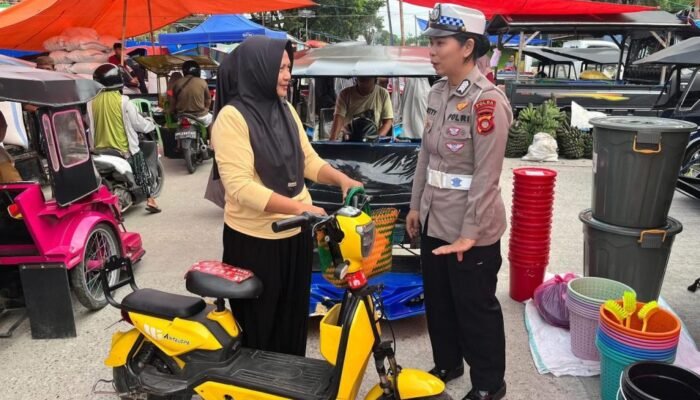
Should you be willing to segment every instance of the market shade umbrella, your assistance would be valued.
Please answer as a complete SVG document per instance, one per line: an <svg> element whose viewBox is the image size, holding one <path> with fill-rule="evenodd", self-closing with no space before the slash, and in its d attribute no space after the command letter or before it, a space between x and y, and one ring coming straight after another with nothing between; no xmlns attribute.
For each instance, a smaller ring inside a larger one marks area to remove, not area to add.
<svg viewBox="0 0 700 400"><path fill-rule="evenodd" d="M677 44L661 50L633 63L635 64L666 64L689 65L700 65L700 37L694 37L685 40Z"/></svg>
<svg viewBox="0 0 700 400"><path fill-rule="evenodd" d="M435 75L435 70L430 62L429 49L425 47L403 47L371 46L353 43L339 43L320 48L308 50L299 58L295 58L292 75L296 77L306 76L311 77L327 76L332 77L378 76L426 77Z"/></svg>
<svg viewBox="0 0 700 400"><path fill-rule="evenodd" d="M482 0L452 0L451 3L457 4L479 10L485 14L487 19L491 19L493 15L589 15L612 14L649 10L653 10L656 8L641 6L616 4L612 3L577 0L514 0L504 1ZM430 0L403 0L407 3L431 8L435 6L436 1Z"/></svg>
<svg viewBox="0 0 700 400"><path fill-rule="evenodd" d="M43 43L46 39L60 34L68 27L81 27L94 28L99 34L122 38L122 23L124 16L124 0L25 0L0 13L0 48L43 51ZM132 37L150 32L152 23L153 29L158 29L193 14L223 14L259 12L313 6L313 2L309 0L128 0L126 16L126 37ZM149 2L151 17L149 21Z"/></svg>
<svg viewBox="0 0 700 400"><path fill-rule="evenodd" d="M37 105L62 106L86 103L97 95L103 87L94 80L84 78L77 75L37 69L32 67L0 65L0 101L10 101L22 103L29 103Z"/></svg>

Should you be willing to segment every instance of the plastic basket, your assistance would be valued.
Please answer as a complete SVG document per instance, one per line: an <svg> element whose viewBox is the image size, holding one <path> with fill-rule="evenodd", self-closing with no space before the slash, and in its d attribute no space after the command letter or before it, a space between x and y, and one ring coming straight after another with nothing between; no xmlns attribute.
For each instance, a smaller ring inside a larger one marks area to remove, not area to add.
<svg viewBox="0 0 700 400"><path fill-rule="evenodd" d="M583 301L592 304L603 304L606 300L613 299L617 300L622 298L625 291L635 292L632 288L622 283L610 279L594 277L583 277L572 280L568 284L568 292L570 296L574 296Z"/></svg>
<svg viewBox="0 0 700 400"><path fill-rule="evenodd" d="M596 346L596 335L598 327L598 320L587 317L578 313L575 309L569 308L570 316L571 349L573 354L580 359L596 361L600 359L600 355Z"/></svg>

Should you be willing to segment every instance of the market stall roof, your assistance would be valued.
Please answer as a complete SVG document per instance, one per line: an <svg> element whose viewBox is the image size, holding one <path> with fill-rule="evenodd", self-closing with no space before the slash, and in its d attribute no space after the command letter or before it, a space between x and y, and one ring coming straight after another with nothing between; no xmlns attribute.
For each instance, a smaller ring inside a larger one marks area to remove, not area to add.
<svg viewBox="0 0 700 400"><path fill-rule="evenodd" d="M36 65L35 63L21 59L3 55L0 55L0 65L18 66L31 67L35 67Z"/></svg>
<svg viewBox="0 0 700 400"><path fill-rule="evenodd" d="M659 30L670 31L691 29L690 25L682 21L672 14L664 11L643 11L622 14L596 15L591 14L579 15L496 15L486 29L491 34L520 32L531 33L535 32L548 33L594 32L609 34L617 34L632 31L642 31Z"/></svg>
<svg viewBox="0 0 700 400"><path fill-rule="evenodd" d="M202 70L215 70L218 68L218 64L208 57L200 55L191 56L179 55L158 55L154 56L146 56L134 58L135 61L146 69L156 74L164 75L176 70L181 70L183 63L190 60L196 61Z"/></svg>
<svg viewBox="0 0 700 400"><path fill-rule="evenodd" d="M37 69L32 67L20 66L0 65L0 101L10 101L22 103L30 103L35 105L62 106L86 103L96 96L102 90L103 86L91 79L86 79L77 75Z"/></svg>
<svg viewBox="0 0 700 400"><path fill-rule="evenodd" d="M122 37L122 23L124 15L124 1L110 0L24 0L0 13L0 49L42 50L44 41L51 37L61 34L66 28L75 27L93 28L101 35ZM225 14L270 11L311 6L315 4L310 0L210 0L184 1L162 0L126 0L126 37L132 37L149 32L151 23L154 29L158 29L193 14Z"/></svg>
<svg viewBox="0 0 700 400"><path fill-rule="evenodd" d="M430 62L429 51L428 47L405 47L371 46L354 43L339 43L320 48L308 50L300 57L295 59L293 68L292 75L298 77L328 76L339 77L368 76L384 76L423 77L435 75L435 70Z"/></svg>
<svg viewBox="0 0 700 400"><path fill-rule="evenodd" d="M228 14L226 15L214 15L205 20L202 24L186 32L159 35L159 41L161 45L192 44L227 43L241 42L250 35L264 35L272 38L283 39L287 39L287 34L283 32L272 30L251 21L240 15Z"/></svg>
<svg viewBox="0 0 700 400"><path fill-rule="evenodd" d="M618 49L610 48L548 48L544 51L551 53L575 59L576 60L592 64L617 64L620 59L620 52Z"/></svg>
<svg viewBox="0 0 700 400"><path fill-rule="evenodd" d="M550 16L555 15L592 15L615 14L655 9L651 7L579 0L516 0L504 1L482 0L453 0L449 2L481 10L489 20L496 15L508 15L512 16L529 15ZM435 0L405 0L407 3L432 8L436 2Z"/></svg>
<svg viewBox="0 0 700 400"><path fill-rule="evenodd" d="M663 64L686 65L700 65L700 37L694 37L685 40L677 44L661 50L633 63L635 64Z"/></svg>
<svg viewBox="0 0 700 400"><path fill-rule="evenodd" d="M546 47L539 47L529 46L524 48L523 53L539 61L543 64L547 65L554 64L573 64L574 60L571 58L563 56L548 52Z"/></svg>

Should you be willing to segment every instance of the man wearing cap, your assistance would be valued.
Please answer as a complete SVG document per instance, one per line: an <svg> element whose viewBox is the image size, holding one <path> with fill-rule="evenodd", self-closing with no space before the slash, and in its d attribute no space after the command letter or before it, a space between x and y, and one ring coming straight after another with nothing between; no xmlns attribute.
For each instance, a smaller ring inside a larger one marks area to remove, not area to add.
<svg viewBox="0 0 700 400"><path fill-rule="evenodd" d="M414 182L410 210L407 220L407 230L412 237L421 236L421 258L424 282L426 313L435 366L430 372L446 382L464 374L463 359L469 365L472 388L463 399L470 400L496 400L505 397L505 337L502 311L496 295L497 275L501 265L500 239L506 229L505 208L500 193L499 183L508 131L512 121L511 108L504 94L487 79L475 65L476 60L488 52L490 45L485 34L485 16L477 10L451 4L437 4L430 16L429 28L423 34L430 37L430 57L437 74L443 77L433 87L428 97L426 119Z"/></svg>

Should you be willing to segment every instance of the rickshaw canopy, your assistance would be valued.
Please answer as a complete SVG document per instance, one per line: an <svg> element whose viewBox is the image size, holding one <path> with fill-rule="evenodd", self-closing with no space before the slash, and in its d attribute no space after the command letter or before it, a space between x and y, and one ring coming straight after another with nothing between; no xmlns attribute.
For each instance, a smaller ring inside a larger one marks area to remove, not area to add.
<svg viewBox="0 0 700 400"><path fill-rule="evenodd" d="M206 56L164 55L156 55L154 56L146 56L134 58L135 61L146 69L158 75L166 75L173 71L181 69L184 62L192 60L197 62L202 70L214 70L218 69L218 64L210 58Z"/></svg>
<svg viewBox="0 0 700 400"><path fill-rule="evenodd" d="M428 47L405 47L371 46L354 43L339 43L320 48L311 49L303 52L301 56L295 59L292 74L296 77L348 77L371 76L419 77L435 76L435 71L430 61L429 51Z"/></svg>
<svg viewBox="0 0 700 400"><path fill-rule="evenodd" d="M660 64L683 65L700 65L700 37L694 37L685 40L675 45L668 47L646 57L635 62L635 64Z"/></svg>
<svg viewBox="0 0 700 400"><path fill-rule="evenodd" d="M103 86L96 82L76 75L20 66L0 65L0 100L34 104L40 106L48 106L57 107L87 103L101 91Z"/></svg>

